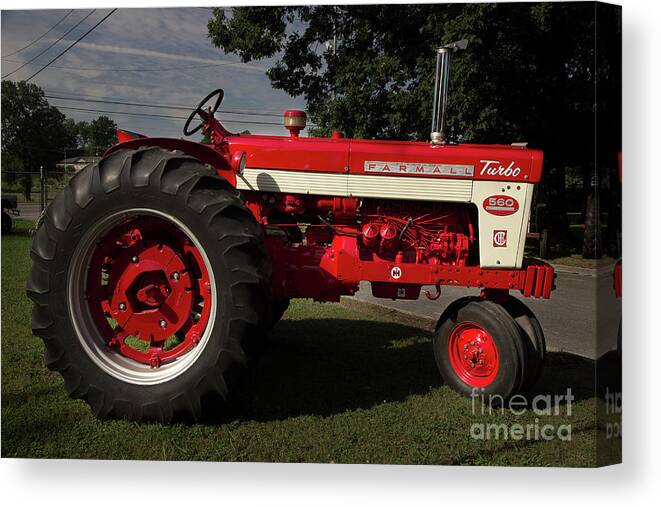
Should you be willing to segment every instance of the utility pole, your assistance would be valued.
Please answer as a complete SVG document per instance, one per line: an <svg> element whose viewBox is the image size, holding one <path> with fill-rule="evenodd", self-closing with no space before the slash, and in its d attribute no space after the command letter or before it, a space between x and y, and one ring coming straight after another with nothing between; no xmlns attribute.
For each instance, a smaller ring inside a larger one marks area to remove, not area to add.
<svg viewBox="0 0 661 507"><path fill-rule="evenodd" d="M40 167L40 205L42 213L45 210L46 206L47 197L46 180L45 170L43 164Z"/></svg>

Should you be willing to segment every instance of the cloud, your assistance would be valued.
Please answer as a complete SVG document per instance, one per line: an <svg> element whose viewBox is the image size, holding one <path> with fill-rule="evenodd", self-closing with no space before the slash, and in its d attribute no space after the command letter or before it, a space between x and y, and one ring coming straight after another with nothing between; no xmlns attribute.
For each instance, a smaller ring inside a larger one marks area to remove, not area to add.
<svg viewBox="0 0 661 507"><path fill-rule="evenodd" d="M191 110L199 100L213 89L224 88L226 95L221 109L245 109L269 112L304 108L304 99L291 97L281 90L274 89L265 73L275 60L271 59L242 64L235 55L227 55L208 40L206 25L211 13L203 9L187 8L120 9L97 29L54 64L36 77L33 81L47 91L74 97L89 95L133 102L190 105ZM64 14L60 11L37 10L33 11L2 11L2 54L17 49L47 30ZM155 136L181 137L182 120L110 115L123 128ZM51 100L53 104L103 110L141 112L185 116L187 112L160 108L148 108L80 102ZM269 134L287 134L282 126L227 123L229 131L249 130L254 133ZM81 71L61 69L56 66L87 68L187 68L162 72L135 72ZM81 27L36 61L44 64L84 32L85 28ZM280 122L271 116L237 116L220 113L220 120ZM44 37L38 44L12 58L27 61L50 44ZM75 10L66 25L46 36L55 39L90 10ZM77 120L92 120L99 113L66 110L65 114ZM39 66L28 66L11 78L24 78ZM18 64L2 61L3 74L15 68ZM101 18L108 10L102 9L88 20L91 24Z"/></svg>
<svg viewBox="0 0 661 507"><path fill-rule="evenodd" d="M231 67L235 67L244 70L249 70L261 72L268 70L268 67L227 60L208 58L164 52L139 48L83 42L78 42L76 48L94 51L112 53L122 55L129 55L150 58L171 60L179 62L183 62L198 63L206 65L213 65L222 64ZM73 40L62 39L62 44L71 44ZM49 42L55 42L56 39L50 39Z"/></svg>

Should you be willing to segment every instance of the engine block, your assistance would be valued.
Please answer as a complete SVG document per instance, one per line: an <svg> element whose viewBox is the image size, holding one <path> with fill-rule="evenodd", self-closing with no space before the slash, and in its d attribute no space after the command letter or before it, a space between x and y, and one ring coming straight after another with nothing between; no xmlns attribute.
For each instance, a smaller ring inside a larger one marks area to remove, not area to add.
<svg viewBox="0 0 661 507"><path fill-rule="evenodd" d="M471 247L475 242L475 235L467 205L456 204L428 203L424 205L415 202L399 203L384 201L365 201L360 210L362 246L375 249L382 258L392 258L400 252L405 262L440 264L448 264L458 266L466 265Z"/></svg>

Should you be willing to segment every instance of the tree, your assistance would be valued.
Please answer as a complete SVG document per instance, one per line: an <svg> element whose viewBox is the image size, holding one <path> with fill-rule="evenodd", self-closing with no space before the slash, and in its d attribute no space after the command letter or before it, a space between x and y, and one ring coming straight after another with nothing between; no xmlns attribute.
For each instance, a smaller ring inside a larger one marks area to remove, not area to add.
<svg viewBox="0 0 661 507"><path fill-rule="evenodd" d="M65 116L56 108L49 105L42 90L37 86L30 83L5 80L2 84L2 147L3 171L6 167L5 162L13 164L9 170L15 172L22 185L25 196L29 201L33 182L33 174L37 174L42 166L48 171L53 170L57 161L63 157L63 148L70 146L75 142L70 129L65 127Z"/></svg>
<svg viewBox="0 0 661 507"><path fill-rule="evenodd" d="M326 134L337 128L351 137L424 140L429 139L431 118L435 47L462 38L470 40L468 50L454 54L448 108L447 132L451 140L474 142L499 142L526 141L545 150L546 174L541 190L554 216L547 222L557 243L570 241L564 180L566 167L581 167L586 173L594 162L595 6L588 3L491 4L255 7L233 8L231 17L222 9L215 9L207 27L210 40L226 52L239 55L244 62L267 58L277 59L267 74L273 86L295 96L304 96L311 119L318 127L316 133ZM612 38L617 44L617 34L612 31ZM616 64L609 72L618 73Z"/></svg>
<svg viewBox="0 0 661 507"><path fill-rule="evenodd" d="M85 151L88 144L89 138L89 122L83 121L78 122L74 122L74 129L76 140L77 146Z"/></svg>
<svg viewBox="0 0 661 507"><path fill-rule="evenodd" d="M78 123L78 134L81 144L85 151L85 154L89 156L97 156L103 153L109 147L117 143L117 137L116 132L117 126L115 122L106 116L100 116L90 123L84 122Z"/></svg>

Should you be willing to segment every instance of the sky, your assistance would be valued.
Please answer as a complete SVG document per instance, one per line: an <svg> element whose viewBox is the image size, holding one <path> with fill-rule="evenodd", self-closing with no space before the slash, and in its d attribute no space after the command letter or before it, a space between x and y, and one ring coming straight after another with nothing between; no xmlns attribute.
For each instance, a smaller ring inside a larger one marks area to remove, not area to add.
<svg viewBox="0 0 661 507"><path fill-rule="evenodd" d="M213 46L208 38L206 25L212 14L210 8L185 8L119 9L79 43L31 81L40 86L47 94L74 97L79 100L47 99L55 106L112 111L116 114L60 109L64 114L76 120L91 120L102 114L111 117L120 127L152 136L182 137L183 119L134 117L115 113L132 112L186 117L189 113L185 110L120 105L84 101L79 99L105 100L191 107L191 111L203 97L216 88L224 88L225 96L220 113L216 115L229 131L238 132L248 129L251 133L286 135L280 114L287 109L304 109L305 104L302 98L292 98L283 91L273 89L265 72L276 60L263 60L242 64L236 55L227 55L220 49ZM67 13L67 10L1 11L2 77L7 74L46 49L93 10L77 9L37 43L13 55L9 55L42 36ZM29 65L7 78L14 80L25 79L58 54L106 15L111 9L98 9L75 29ZM249 115L230 114L222 109L254 113ZM277 123L273 125L245 123L254 121Z"/></svg>

